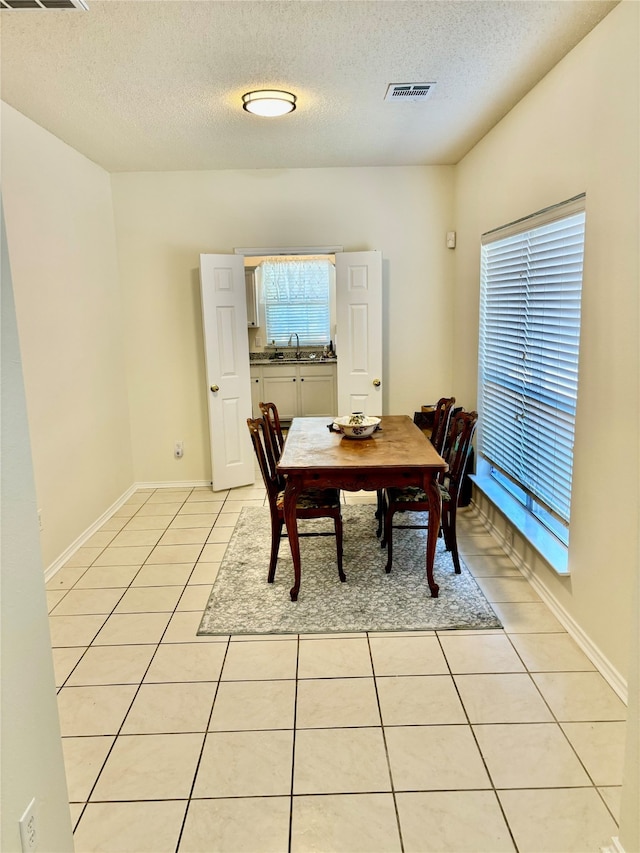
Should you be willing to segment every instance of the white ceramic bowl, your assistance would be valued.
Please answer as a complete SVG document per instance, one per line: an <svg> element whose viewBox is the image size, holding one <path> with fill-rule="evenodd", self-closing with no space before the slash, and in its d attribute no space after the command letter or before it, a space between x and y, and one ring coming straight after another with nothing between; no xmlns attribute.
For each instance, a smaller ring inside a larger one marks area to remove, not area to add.
<svg viewBox="0 0 640 853"><path fill-rule="evenodd" d="M377 417L359 416L348 415L334 419L334 425L346 436L350 438L368 438L373 434L379 424L381 419Z"/></svg>

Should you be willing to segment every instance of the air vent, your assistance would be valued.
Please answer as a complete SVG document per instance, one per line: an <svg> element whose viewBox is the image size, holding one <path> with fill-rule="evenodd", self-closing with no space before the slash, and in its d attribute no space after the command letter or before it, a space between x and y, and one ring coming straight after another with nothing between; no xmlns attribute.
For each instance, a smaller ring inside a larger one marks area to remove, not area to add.
<svg viewBox="0 0 640 853"><path fill-rule="evenodd" d="M400 102L401 101L424 101L430 94L435 85L433 81L423 83L389 84L384 100Z"/></svg>
<svg viewBox="0 0 640 853"><path fill-rule="evenodd" d="M69 9L88 10L88 6L85 0L0 0L0 10L23 10L27 9L54 10Z"/></svg>

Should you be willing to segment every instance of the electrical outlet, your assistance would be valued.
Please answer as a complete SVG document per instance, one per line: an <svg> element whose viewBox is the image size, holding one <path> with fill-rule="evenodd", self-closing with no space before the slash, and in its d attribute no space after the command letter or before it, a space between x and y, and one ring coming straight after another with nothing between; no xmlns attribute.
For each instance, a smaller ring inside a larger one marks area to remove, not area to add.
<svg viewBox="0 0 640 853"><path fill-rule="evenodd" d="M42 516L42 511L40 508L38 511L38 518L39 528L41 532L44 530Z"/></svg>
<svg viewBox="0 0 640 853"><path fill-rule="evenodd" d="M174 454L175 458L179 459L183 457L184 451L184 445L183 441L176 441L174 447Z"/></svg>
<svg viewBox="0 0 640 853"><path fill-rule="evenodd" d="M256 336L255 339L255 346L258 348L262 348L263 344L263 340L260 336Z"/></svg>
<svg viewBox="0 0 640 853"><path fill-rule="evenodd" d="M22 853L32 853L38 849L38 838L36 808L36 801L34 797L20 819L19 823Z"/></svg>

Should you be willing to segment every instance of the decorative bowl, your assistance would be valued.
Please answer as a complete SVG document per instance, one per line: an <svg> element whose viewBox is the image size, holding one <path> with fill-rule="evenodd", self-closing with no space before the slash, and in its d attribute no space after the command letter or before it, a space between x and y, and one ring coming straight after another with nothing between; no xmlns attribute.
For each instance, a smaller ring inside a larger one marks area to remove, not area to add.
<svg viewBox="0 0 640 853"><path fill-rule="evenodd" d="M381 418L375 417L369 417L359 413L336 418L334 420L334 428L338 428L346 437L359 439L370 437L374 432L380 423Z"/></svg>

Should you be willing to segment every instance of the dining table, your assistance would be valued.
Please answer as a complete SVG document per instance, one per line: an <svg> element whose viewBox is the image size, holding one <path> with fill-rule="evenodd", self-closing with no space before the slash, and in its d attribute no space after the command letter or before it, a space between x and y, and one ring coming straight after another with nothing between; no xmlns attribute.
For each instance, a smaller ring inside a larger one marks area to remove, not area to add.
<svg viewBox="0 0 640 853"><path fill-rule="evenodd" d="M378 429L368 438L351 438L335 430L332 417L297 417L292 420L277 468L286 481L284 496L284 515L294 568L294 584L290 591L291 601L297 601L301 582L301 562L296 511L297 498L303 490L333 488L349 491L377 491L385 488L415 486L422 488L428 497L429 519L426 547L426 578L432 597L438 597L439 587L432 576L441 516L441 497L437 482L438 474L447 470L447 464L421 430L405 415L382 415Z"/></svg>

